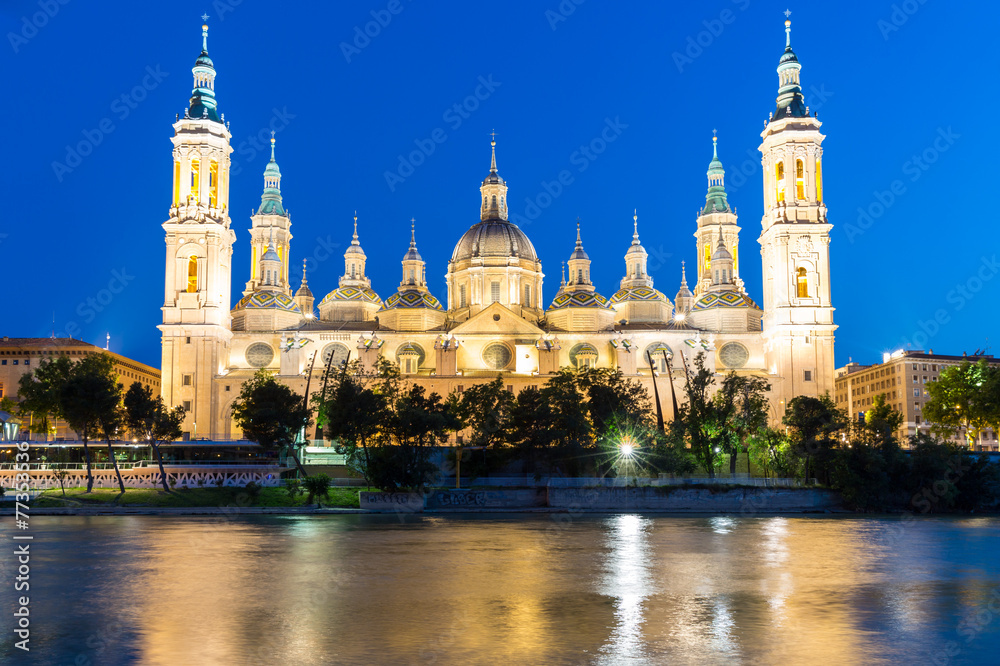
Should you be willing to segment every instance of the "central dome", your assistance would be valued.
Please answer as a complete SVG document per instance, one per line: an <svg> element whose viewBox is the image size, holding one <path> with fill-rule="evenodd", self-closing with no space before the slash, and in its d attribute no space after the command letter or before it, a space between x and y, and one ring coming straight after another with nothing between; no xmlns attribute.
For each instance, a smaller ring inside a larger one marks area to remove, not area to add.
<svg viewBox="0 0 1000 666"><path fill-rule="evenodd" d="M480 222L469 229L456 244L451 261L456 262L477 257L490 257L503 258L516 257L532 261L538 261L534 247L526 235L517 225L505 220L494 219Z"/></svg>

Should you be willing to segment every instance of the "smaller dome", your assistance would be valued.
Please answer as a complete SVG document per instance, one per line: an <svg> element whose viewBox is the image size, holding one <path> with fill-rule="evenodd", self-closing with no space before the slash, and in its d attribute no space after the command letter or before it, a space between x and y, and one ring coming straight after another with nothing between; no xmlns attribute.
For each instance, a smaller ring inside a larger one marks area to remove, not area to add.
<svg viewBox="0 0 1000 666"><path fill-rule="evenodd" d="M321 302L320 306L337 301L357 301L373 303L381 306L382 302L379 296L370 288L359 288L346 286L348 287L340 287L327 294Z"/></svg>
<svg viewBox="0 0 1000 666"><path fill-rule="evenodd" d="M793 50L788 46L779 61L779 64L782 64L790 62L798 62L797 57Z"/></svg>
<svg viewBox="0 0 1000 666"><path fill-rule="evenodd" d="M233 309L233 311L259 309L275 309L290 312L301 312L293 300L281 292L261 291L257 291L242 298Z"/></svg>
<svg viewBox="0 0 1000 666"><path fill-rule="evenodd" d="M313 294L307 284L303 282L299 289L295 293L295 297L306 297L313 298Z"/></svg>
<svg viewBox="0 0 1000 666"><path fill-rule="evenodd" d="M422 261L422 258L415 246L411 246L403 257L403 261Z"/></svg>
<svg viewBox="0 0 1000 666"><path fill-rule="evenodd" d="M725 290L723 291L711 291L706 293L699 298L693 306L692 311L701 311L713 308L747 308L760 309L754 301L744 294L736 290Z"/></svg>
<svg viewBox="0 0 1000 666"><path fill-rule="evenodd" d="M203 51L197 59L195 65L214 69L214 64L212 60L209 56L207 52Z"/></svg>
<svg viewBox="0 0 1000 666"><path fill-rule="evenodd" d="M609 301L601 295L595 292L584 292L562 292L557 295L547 310L551 311L569 308L609 308Z"/></svg>
<svg viewBox="0 0 1000 666"><path fill-rule="evenodd" d="M713 262L721 260L731 260L732 256L728 249L723 244L718 247L712 255L711 259Z"/></svg>
<svg viewBox="0 0 1000 666"><path fill-rule="evenodd" d="M440 302L428 292L423 292L416 290L408 290L401 292L397 292L386 299L380 310L381 311L392 309L427 308L439 311L443 311L444 309Z"/></svg>
<svg viewBox="0 0 1000 666"><path fill-rule="evenodd" d="M657 290L647 287L622 288L612 296L610 300L610 304L615 304L630 301L658 301L667 302L666 296Z"/></svg>
<svg viewBox="0 0 1000 666"><path fill-rule="evenodd" d="M266 251L262 257L262 261L270 261L281 262L280 258L274 249L273 244L269 243L268 247Z"/></svg>

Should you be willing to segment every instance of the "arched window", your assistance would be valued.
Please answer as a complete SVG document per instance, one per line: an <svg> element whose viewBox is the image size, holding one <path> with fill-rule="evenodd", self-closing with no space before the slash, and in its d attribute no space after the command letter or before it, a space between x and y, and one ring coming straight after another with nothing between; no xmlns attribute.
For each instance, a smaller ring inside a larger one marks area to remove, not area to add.
<svg viewBox="0 0 1000 666"><path fill-rule="evenodd" d="M582 269L578 269L577 279L577 283L582 283L583 281L583 273Z"/></svg>
<svg viewBox="0 0 1000 666"><path fill-rule="evenodd" d="M797 294L799 298L809 298L808 287L807 273L805 268L801 267L797 269L796 282L797 280Z"/></svg>
<svg viewBox="0 0 1000 666"><path fill-rule="evenodd" d="M196 202L200 200L200 161L196 159L191 161L191 175L190 192Z"/></svg>
<svg viewBox="0 0 1000 666"><path fill-rule="evenodd" d="M218 162L214 160L210 163L209 181L210 195L210 205L213 207L217 207L218 199Z"/></svg>
<svg viewBox="0 0 1000 666"><path fill-rule="evenodd" d="M711 246L710 242L706 242L704 246L704 252L703 271L707 274L710 269L711 263Z"/></svg>
<svg viewBox="0 0 1000 666"><path fill-rule="evenodd" d="M173 186L174 184L173 196L174 206L179 205L180 185L180 169L181 165L179 160L175 160L174 167L174 175Z"/></svg>
<svg viewBox="0 0 1000 666"><path fill-rule="evenodd" d="M495 208L496 208L497 202L495 194L493 197L492 195L492 207Z"/></svg>
<svg viewBox="0 0 1000 666"><path fill-rule="evenodd" d="M459 289L459 307L466 307L467 300L466 297L466 285L461 285Z"/></svg>
<svg viewBox="0 0 1000 666"><path fill-rule="evenodd" d="M351 265L351 277L354 278L356 277L356 270L355 265L353 262Z"/></svg>
<svg viewBox="0 0 1000 666"><path fill-rule="evenodd" d="M531 307L531 288L530 284L524 284L524 306Z"/></svg>
<svg viewBox="0 0 1000 666"><path fill-rule="evenodd" d="M797 200L805 200L804 187L804 167L802 159L798 159L796 162L796 196Z"/></svg>
<svg viewBox="0 0 1000 666"><path fill-rule="evenodd" d="M410 269L409 272L409 281L412 285L415 281L415 273L414 269Z"/></svg>
<svg viewBox="0 0 1000 666"><path fill-rule="evenodd" d="M817 158L816 165L816 174L815 178L817 203L822 203L823 199L823 190L822 177L821 160Z"/></svg>
<svg viewBox="0 0 1000 666"><path fill-rule="evenodd" d="M197 256L193 255L189 257L188 264L188 268L187 293L196 293L198 290L198 263Z"/></svg>
<svg viewBox="0 0 1000 666"><path fill-rule="evenodd" d="M776 165L775 170L775 177L776 181L775 185L776 189L776 198L777 202L785 202L785 176L783 162L779 161Z"/></svg>

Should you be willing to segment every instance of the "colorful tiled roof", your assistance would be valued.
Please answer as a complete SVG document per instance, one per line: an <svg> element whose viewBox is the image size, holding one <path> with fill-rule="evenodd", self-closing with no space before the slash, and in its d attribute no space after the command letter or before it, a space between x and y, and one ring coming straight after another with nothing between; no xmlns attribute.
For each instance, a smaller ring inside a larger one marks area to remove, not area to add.
<svg viewBox="0 0 1000 666"><path fill-rule="evenodd" d="M320 306L335 301L360 301L373 303L381 306L382 302L379 296L370 288L348 287L341 287L332 291L321 301Z"/></svg>
<svg viewBox="0 0 1000 666"><path fill-rule="evenodd" d="M235 311L245 309L277 309L290 312L300 312L299 308L291 298L280 292L261 291L257 291L242 298L233 309Z"/></svg>
<svg viewBox="0 0 1000 666"><path fill-rule="evenodd" d="M610 302L614 304L626 301L652 301L656 300L666 302L667 300L664 294L654 289L647 287L622 288L611 297Z"/></svg>
<svg viewBox="0 0 1000 666"><path fill-rule="evenodd" d="M440 311L445 310L440 302L428 292L423 292L416 290L409 290L402 292L398 292L387 298L382 306L381 310L386 310L396 308L428 308Z"/></svg>
<svg viewBox="0 0 1000 666"><path fill-rule="evenodd" d="M609 301L601 295L595 292L564 292L557 295L548 309L550 311L573 307L592 308L609 308Z"/></svg>
<svg viewBox="0 0 1000 666"><path fill-rule="evenodd" d="M692 308L692 311L699 311L717 307L724 308L741 308L745 307L750 308L759 309L756 303L751 300L748 296L737 291L727 291L709 292L700 297Z"/></svg>

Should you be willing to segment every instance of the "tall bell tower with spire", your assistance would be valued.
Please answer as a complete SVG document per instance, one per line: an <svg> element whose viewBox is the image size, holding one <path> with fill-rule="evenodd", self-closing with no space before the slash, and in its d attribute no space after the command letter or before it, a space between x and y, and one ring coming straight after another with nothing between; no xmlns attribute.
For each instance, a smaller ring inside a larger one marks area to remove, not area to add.
<svg viewBox="0 0 1000 666"><path fill-rule="evenodd" d="M786 46L778 65L779 86L776 108L761 135L762 162L764 177L764 213L759 241L762 249L764 310L763 329L765 358L775 391L783 403L775 406L779 418L791 398L800 395L819 396L834 389L834 325L831 295L829 249L831 229L823 196L822 175L823 140L818 119L810 115L802 93L800 78L801 65L791 46L791 21L785 20Z"/></svg>
<svg viewBox="0 0 1000 666"><path fill-rule="evenodd" d="M208 25L202 25L203 47L193 69L194 84L189 106L173 126L173 184L169 219L162 225L165 232L165 292L160 329L162 338L162 395L167 405L188 407L182 429L193 438L200 428L205 435L218 420L218 400L213 399L214 379L228 367L231 333L231 276L232 246L235 239L229 218L230 131L218 112L215 94L215 68L207 48Z"/></svg>
<svg viewBox="0 0 1000 666"><path fill-rule="evenodd" d="M724 180L725 172L722 164L718 157L718 137L713 129L713 156L707 172L708 186L705 203L697 219L697 228L695 234L698 260L697 267L697 279L694 296L698 297L712 285L712 256L716 249L718 237L720 232L733 259L733 281L741 290L743 284L739 277L739 228L737 217L728 203Z"/></svg>
<svg viewBox="0 0 1000 666"><path fill-rule="evenodd" d="M275 158L275 139L272 131L271 146L271 158L264 171L264 188L261 199L261 205L251 218L252 224L250 231L251 241L251 279L247 282L243 292L244 296L254 292L260 284L261 268L261 259L271 243L282 264L280 282L284 295L291 296L289 284L289 253L291 236L290 227L290 215L284 208L280 189L281 173Z"/></svg>

